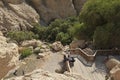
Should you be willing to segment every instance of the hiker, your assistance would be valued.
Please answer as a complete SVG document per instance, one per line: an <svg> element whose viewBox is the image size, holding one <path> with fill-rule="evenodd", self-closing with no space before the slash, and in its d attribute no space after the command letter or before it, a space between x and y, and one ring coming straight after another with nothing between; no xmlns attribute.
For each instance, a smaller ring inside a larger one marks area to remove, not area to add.
<svg viewBox="0 0 120 80"><path fill-rule="evenodd" d="M63 62L69 61L70 65L70 67L73 67L74 65L75 60L74 57L70 57L70 56L69 54L67 58L65 54L64 56L64 58Z"/></svg>
<svg viewBox="0 0 120 80"><path fill-rule="evenodd" d="M75 60L74 57L70 57L68 54L68 58L70 65L70 67L73 67L74 65Z"/></svg>
<svg viewBox="0 0 120 80"><path fill-rule="evenodd" d="M72 56L72 60L70 62L70 67L74 67L74 63L75 61L73 57Z"/></svg>

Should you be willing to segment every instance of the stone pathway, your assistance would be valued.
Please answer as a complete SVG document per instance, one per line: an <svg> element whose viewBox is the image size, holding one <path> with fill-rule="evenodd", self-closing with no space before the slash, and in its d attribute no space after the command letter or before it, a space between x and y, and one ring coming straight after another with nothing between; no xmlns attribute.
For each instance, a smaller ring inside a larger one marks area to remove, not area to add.
<svg viewBox="0 0 120 80"><path fill-rule="evenodd" d="M63 64L62 63L63 59L63 55L61 53L63 52L60 52L56 53L51 53L51 54L48 59L44 64L46 65L42 66L42 69L52 72L54 72L59 69L61 69L61 68Z"/></svg>
<svg viewBox="0 0 120 80"><path fill-rule="evenodd" d="M96 57L98 58L94 61L96 62L91 66L92 67L86 66L82 63L76 58L74 59L76 60L74 64L74 67L70 70L75 73L82 74L80 75L88 79L89 80L105 80L106 72L107 74L106 69L104 63L104 58L106 57L101 56L100 57Z"/></svg>

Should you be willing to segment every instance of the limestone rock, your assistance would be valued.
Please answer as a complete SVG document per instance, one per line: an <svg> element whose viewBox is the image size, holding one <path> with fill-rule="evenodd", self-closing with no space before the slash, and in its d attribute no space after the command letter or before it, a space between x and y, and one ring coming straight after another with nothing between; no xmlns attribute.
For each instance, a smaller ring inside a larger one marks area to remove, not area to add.
<svg viewBox="0 0 120 80"><path fill-rule="evenodd" d="M34 7L40 15L41 16L41 20L42 18L44 22L45 21L46 23L50 23L48 22L52 21L57 18L65 18L71 16L75 16L76 14L76 10L74 8L74 4L73 6L72 0L31 0L32 2L31 1L32 4L30 5L34 6Z"/></svg>
<svg viewBox="0 0 120 80"><path fill-rule="evenodd" d="M44 53L40 53L38 54L38 58L43 58L51 54L51 52L46 52Z"/></svg>
<svg viewBox="0 0 120 80"><path fill-rule="evenodd" d="M40 54L40 47L36 47L34 50L34 53L38 54L39 52Z"/></svg>
<svg viewBox="0 0 120 80"><path fill-rule="evenodd" d="M109 70L113 69L116 65L120 64L120 62L117 60L113 58L109 59L106 63L106 66Z"/></svg>
<svg viewBox="0 0 120 80"><path fill-rule="evenodd" d="M114 80L120 80L120 65L118 65L114 67L110 72L110 77Z"/></svg>
<svg viewBox="0 0 120 80"><path fill-rule="evenodd" d="M22 47L26 47L33 46L34 48L42 45L42 42L38 40L32 39L34 40L27 40L22 42L21 45Z"/></svg>
<svg viewBox="0 0 120 80"><path fill-rule="evenodd" d="M106 66L109 70L109 76L110 74L109 78L110 76L110 80L120 80L120 61L119 61L115 59L109 59L106 64Z"/></svg>
<svg viewBox="0 0 120 80"><path fill-rule="evenodd" d="M8 43L6 42L6 38L5 37L0 35L0 79L6 75L10 69L12 69L17 63L19 59L18 48L18 46L14 43Z"/></svg>
<svg viewBox="0 0 120 80"><path fill-rule="evenodd" d="M85 40L74 40L74 42L73 40L71 44L70 42L70 49L80 48L84 48L85 46Z"/></svg>
<svg viewBox="0 0 120 80"><path fill-rule="evenodd" d="M0 30L6 32L4 31L15 30L26 30L32 28L32 24L38 22L39 22L39 16L35 10L30 6L23 1L21 0L4 0L0 1Z"/></svg>
<svg viewBox="0 0 120 80"><path fill-rule="evenodd" d="M35 70L32 72L24 75L24 76L9 78L11 79L4 79L7 80L88 80L83 78L79 75L73 74L66 74L68 75L54 73L49 73L51 72L44 71L40 69L36 70Z"/></svg>
<svg viewBox="0 0 120 80"><path fill-rule="evenodd" d="M52 47L53 50L58 51L63 50L63 46L61 42L57 41L58 42L54 42L51 47Z"/></svg>

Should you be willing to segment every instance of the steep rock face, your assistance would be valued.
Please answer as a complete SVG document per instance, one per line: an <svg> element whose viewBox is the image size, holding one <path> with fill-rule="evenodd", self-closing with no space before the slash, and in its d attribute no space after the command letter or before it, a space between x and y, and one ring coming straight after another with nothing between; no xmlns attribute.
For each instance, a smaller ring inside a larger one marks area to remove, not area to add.
<svg viewBox="0 0 120 80"><path fill-rule="evenodd" d="M57 18L66 18L67 17L76 15L76 10L74 8L74 4L73 6L72 0L31 0L31 5L33 5L33 6L37 11L40 15L42 20L46 22L47 23L48 23L53 20Z"/></svg>
<svg viewBox="0 0 120 80"><path fill-rule="evenodd" d="M0 29L1 31L14 30L24 30L28 29L32 27L31 24L38 22L39 22L39 16L33 8L28 5L22 0L3 0L1 1L0 2Z"/></svg>
<svg viewBox="0 0 120 80"><path fill-rule="evenodd" d="M83 79L80 75L74 74L69 74L69 73L65 75L61 74L53 73L47 72L39 69L37 70L36 70L30 73L23 76L10 78L11 79L4 79L7 80L85 80L87 79Z"/></svg>
<svg viewBox="0 0 120 80"><path fill-rule="evenodd" d="M1 0L0 3L0 30L6 31L9 30L24 30L28 29L32 27L31 25L34 23L39 22L39 15L41 16L41 20L42 20L46 23L50 23L52 21L57 18L65 18L70 16L74 16L80 12L83 5L87 0ZM26 3L27 2L29 2L30 6Z"/></svg>
<svg viewBox="0 0 120 80"><path fill-rule="evenodd" d="M0 33L0 79L6 75L9 70L13 68L16 64L17 60L18 62L19 57L18 50L18 46L16 44L12 43L8 43L6 42L6 38L3 36L1 32Z"/></svg>

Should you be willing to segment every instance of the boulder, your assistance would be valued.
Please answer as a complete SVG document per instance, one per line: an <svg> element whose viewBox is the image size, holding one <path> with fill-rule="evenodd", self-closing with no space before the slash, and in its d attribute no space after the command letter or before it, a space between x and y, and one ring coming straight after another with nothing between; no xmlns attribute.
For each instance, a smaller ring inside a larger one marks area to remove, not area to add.
<svg viewBox="0 0 120 80"><path fill-rule="evenodd" d="M62 50L66 51L69 50L69 45L64 46L64 49Z"/></svg>
<svg viewBox="0 0 120 80"><path fill-rule="evenodd" d="M85 48L86 45L85 40L75 40L71 42L69 48L70 46L70 49L83 48Z"/></svg>
<svg viewBox="0 0 120 80"><path fill-rule="evenodd" d="M109 59L106 63L106 66L109 70L113 69L116 65L120 64L120 62L117 60L113 58Z"/></svg>
<svg viewBox="0 0 120 80"><path fill-rule="evenodd" d="M48 51L50 52L40 53L39 53L37 58L43 58L51 54L53 52Z"/></svg>
<svg viewBox="0 0 120 80"><path fill-rule="evenodd" d="M113 58L111 59L110 59L106 62L106 66L109 70L109 75L111 76L108 76L112 79L110 80L120 80L120 61L117 60Z"/></svg>
<svg viewBox="0 0 120 80"><path fill-rule="evenodd" d="M34 53L38 54L39 52L40 54L40 47L36 47L34 50Z"/></svg>
<svg viewBox="0 0 120 80"><path fill-rule="evenodd" d="M0 79L5 76L8 72L10 70L16 65L17 65L17 63L19 60L18 46L14 43L8 43L6 42L6 38L5 37L0 35Z"/></svg>
<svg viewBox="0 0 120 80"><path fill-rule="evenodd" d="M114 80L120 80L120 64L118 65L116 65L110 72L110 77Z"/></svg>
<svg viewBox="0 0 120 80"><path fill-rule="evenodd" d="M23 47L27 47L32 46L35 47L33 48L38 47L42 45L42 42L39 40L38 40L32 39L34 40L27 40L22 42L21 45Z"/></svg>
<svg viewBox="0 0 120 80"><path fill-rule="evenodd" d="M52 47L53 50L58 51L63 50L63 46L61 42L57 41L53 43L51 47Z"/></svg>

